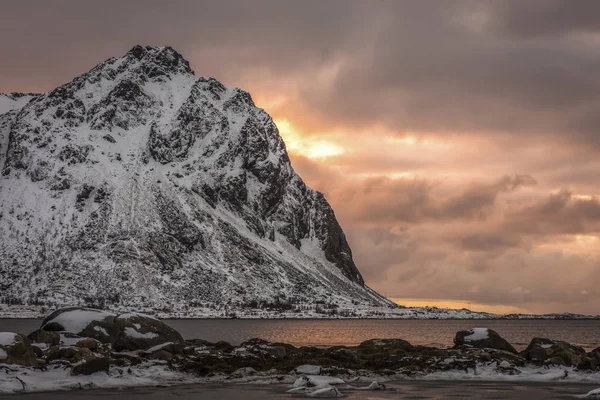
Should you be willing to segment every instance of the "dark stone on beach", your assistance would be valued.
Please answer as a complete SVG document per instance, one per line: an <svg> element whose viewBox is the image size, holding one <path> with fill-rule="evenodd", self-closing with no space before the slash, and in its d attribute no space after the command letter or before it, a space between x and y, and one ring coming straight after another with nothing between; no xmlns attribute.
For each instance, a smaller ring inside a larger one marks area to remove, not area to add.
<svg viewBox="0 0 600 400"><path fill-rule="evenodd" d="M359 360L358 352L356 350L350 349L346 347L341 346L337 346L328 349L328 354L331 359L342 362L351 363L357 363Z"/></svg>
<svg viewBox="0 0 600 400"><path fill-rule="evenodd" d="M35 352L28 338L20 334L6 332L2 335L14 335L12 343L4 345L0 345L0 349L6 353L6 358L0 361L0 363L9 364L13 364L30 367L37 366L39 363Z"/></svg>
<svg viewBox="0 0 600 400"><path fill-rule="evenodd" d="M43 334L38 331L31 333L32 337L47 340L48 332L62 332L65 336L69 333L83 338L91 338L105 344L111 344L116 351L123 351L144 350L166 342L183 343L183 339L178 332L158 319L140 314L131 313L118 315L95 309L79 307L70 307L57 310L44 319L41 330L47 332ZM64 326L60 316L65 313L77 313L80 312L88 313L89 323L82 329L77 332L68 332L68 326ZM95 313L98 318L93 318ZM87 342L91 346L93 342Z"/></svg>
<svg viewBox="0 0 600 400"><path fill-rule="evenodd" d="M33 345L32 344L32 348L37 358L42 358L44 354L41 348L37 346Z"/></svg>
<svg viewBox="0 0 600 400"><path fill-rule="evenodd" d="M97 340L92 338L85 338L77 342L75 346L78 347L82 348L86 348L92 351L96 351L100 348L101 344L102 343Z"/></svg>
<svg viewBox="0 0 600 400"><path fill-rule="evenodd" d="M547 349L547 352L550 357L551 362L549 363L556 365L573 366L577 366L582 360L586 353L582 347L577 346L561 341L557 341L554 345Z"/></svg>
<svg viewBox="0 0 600 400"><path fill-rule="evenodd" d="M72 375L90 375L99 372L104 372L108 373L110 366L110 362L109 358L103 357L93 357L88 359L81 363L74 366L71 371Z"/></svg>
<svg viewBox="0 0 600 400"><path fill-rule="evenodd" d="M42 343L47 344L50 346L54 346L60 344L60 336L58 333L51 331L46 331L38 329L27 336L30 341L36 343Z"/></svg>
<svg viewBox="0 0 600 400"><path fill-rule="evenodd" d="M587 356L582 356L580 361L576 368L579 370L588 371L592 371L598 369L600 366L599 362L596 358Z"/></svg>
<svg viewBox="0 0 600 400"><path fill-rule="evenodd" d="M169 343L162 346L157 346L158 348L150 352L146 351L139 354L149 359L154 359L167 361L171 361L175 355L184 355L184 349L182 343Z"/></svg>
<svg viewBox="0 0 600 400"><path fill-rule="evenodd" d="M549 358L549 355L547 354L546 347L550 347L554 345L555 341L550 339L544 338L534 338L530 343L527 348L520 353L520 355L530 361L535 361L542 362Z"/></svg>
<svg viewBox="0 0 600 400"><path fill-rule="evenodd" d="M52 346L46 353L46 359L48 362L58 360L65 360L70 362L75 363L92 358L94 355L92 351L86 348L70 347L66 347Z"/></svg>
<svg viewBox="0 0 600 400"><path fill-rule="evenodd" d="M266 358L283 359L286 355L287 351L284 345L277 345L261 339L254 338L247 341L241 344L240 347L244 348L250 353L254 355L259 358Z"/></svg>
<svg viewBox="0 0 600 400"><path fill-rule="evenodd" d="M45 331L68 332L67 328L60 321L59 316L64 313L78 312L97 313L97 318L91 320L84 328L77 332L70 332L82 337L90 337L98 340L103 343L111 343L113 338L116 336L115 319L114 314L95 309L80 307L68 307L57 310L44 319L41 325L41 329Z"/></svg>
<svg viewBox="0 0 600 400"><path fill-rule="evenodd" d="M111 360L111 364L123 367L124 366L132 366L140 364L143 360L142 358L136 355L122 353L114 352L110 352Z"/></svg>
<svg viewBox="0 0 600 400"><path fill-rule="evenodd" d="M578 346L573 345L563 341L557 341L545 338L534 338L525 350L520 355L527 360L538 364L542 363L550 365L573 366L578 366L583 360L585 368L586 361L583 359L586 354L585 350Z"/></svg>
<svg viewBox="0 0 600 400"><path fill-rule="evenodd" d="M234 346L233 346L229 343L225 341L218 341L218 342L214 344L214 347L219 350L226 352L229 352L234 349Z"/></svg>
<svg viewBox="0 0 600 400"><path fill-rule="evenodd" d="M483 349L494 349L506 351L517 354L517 352L511 344L503 338L496 332L490 329L487 329L487 336L488 337L476 340L470 340L469 337L474 334L474 330L457 332L454 342L455 344L454 348L467 347L473 347Z"/></svg>
<svg viewBox="0 0 600 400"><path fill-rule="evenodd" d="M121 314L115 319L115 323L118 333L116 339L113 343L113 348L117 351L145 350L160 344L170 342L182 344L184 341L181 335L177 331L156 318L139 314Z"/></svg>
<svg viewBox="0 0 600 400"><path fill-rule="evenodd" d="M400 339L372 339L361 343L358 348L361 354L378 354L384 352L389 354L393 354L413 352L417 349L407 341Z"/></svg>

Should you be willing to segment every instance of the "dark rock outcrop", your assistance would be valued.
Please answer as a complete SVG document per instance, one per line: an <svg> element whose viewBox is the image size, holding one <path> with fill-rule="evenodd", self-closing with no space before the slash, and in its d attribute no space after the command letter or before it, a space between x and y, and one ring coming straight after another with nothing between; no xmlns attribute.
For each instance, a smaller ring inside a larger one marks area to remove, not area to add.
<svg viewBox="0 0 600 400"><path fill-rule="evenodd" d="M37 356L28 338L22 335L10 332L0 332L0 363L21 365L30 367L38 365Z"/></svg>
<svg viewBox="0 0 600 400"><path fill-rule="evenodd" d="M455 349L464 346L479 348L483 349L487 348L501 350L513 353L518 353L513 346L496 332L490 329L484 328L476 328L469 331L458 331L454 339Z"/></svg>
<svg viewBox="0 0 600 400"><path fill-rule="evenodd" d="M40 329L45 331L64 332L68 332L83 337L88 337L96 339L103 343L111 343L117 335L115 320L115 314L100 310L88 308L76 307L69 307L57 310L43 320Z"/></svg>
<svg viewBox="0 0 600 400"><path fill-rule="evenodd" d="M116 351L123 351L144 350L167 342L174 343L182 343L183 339L178 332L161 321L152 317L137 313L115 314L104 311L89 308L72 307L57 310L44 319L40 329L29 335L37 342L48 340L52 333L59 332L63 334L83 338L77 343L77 347L95 350L99 347L98 343L110 344Z"/></svg>
<svg viewBox="0 0 600 400"><path fill-rule="evenodd" d="M588 364L584 369L593 369L592 362L586 359L586 353L584 349L578 346L573 345L563 341L557 341L545 338L534 338L527 347L521 354L527 360L539 363L568 366L577 366L584 361Z"/></svg>
<svg viewBox="0 0 600 400"><path fill-rule="evenodd" d="M71 373L74 375L90 375L99 372L104 372L108 373L110 366L110 359L106 357L90 357L90 358L78 364L73 367Z"/></svg>
<svg viewBox="0 0 600 400"><path fill-rule="evenodd" d="M118 351L139 350L145 350L154 346L169 342L178 344L183 343L183 338L178 332L158 319L138 314L122 314L115 319L115 323L118 333L113 343L113 348Z"/></svg>

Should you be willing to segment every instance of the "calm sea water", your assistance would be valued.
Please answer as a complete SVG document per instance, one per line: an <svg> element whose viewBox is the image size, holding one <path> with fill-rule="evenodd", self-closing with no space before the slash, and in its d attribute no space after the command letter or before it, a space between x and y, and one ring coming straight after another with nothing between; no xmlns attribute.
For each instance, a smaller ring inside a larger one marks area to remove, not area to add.
<svg viewBox="0 0 600 400"><path fill-rule="evenodd" d="M351 346L372 338L401 338L413 344L446 347L451 346L456 331L480 327L487 327L496 331L519 350L524 349L533 337L546 337L579 345L588 350L600 347L600 320L567 321L563 320L494 320L480 321L458 320L443 321L439 320L165 320L165 322L180 332L185 339L201 338L212 342L223 340L236 345L250 338L260 338L274 342L283 342L298 346L325 346L342 345ZM0 319L0 331L8 331L28 333L38 328L41 320L28 319L22 320Z"/></svg>

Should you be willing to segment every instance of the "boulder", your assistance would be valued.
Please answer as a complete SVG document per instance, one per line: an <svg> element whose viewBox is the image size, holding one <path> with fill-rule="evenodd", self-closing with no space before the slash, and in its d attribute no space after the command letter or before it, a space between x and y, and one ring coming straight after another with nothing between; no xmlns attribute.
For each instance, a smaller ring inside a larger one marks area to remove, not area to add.
<svg viewBox="0 0 600 400"><path fill-rule="evenodd" d="M80 307L69 307L57 310L44 319L42 323L41 330L59 332L69 332L82 337L88 337L96 339L103 343L111 343L117 335L115 321L115 314L105 311L95 309Z"/></svg>
<svg viewBox="0 0 600 400"><path fill-rule="evenodd" d="M299 366L295 368L293 372L297 374L312 375L320 375L321 373L321 367L316 365L305 364Z"/></svg>
<svg viewBox="0 0 600 400"><path fill-rule="evenodd" d="M586 355L585 351L582 347L573 345L563 341L558 341L548 349L547 348L547 352L552 361L552 364L558 365L569 366L577 366L583 359Z"/></svg>
<svg viewBox="0 0 600 400"><path fill-rule="evenodd" d="M132 313L118 315L114 320L118 332L113 344L113 348L117 351L145 350L158 345L169 342L183 344L184 340L178 332L161 321L150 316Z"/></svg>
<svg viewBox="0 0 600 400"><path fill-rule="evenodd" d="M29 340L26 336L10 332L0 332L0 363L9 364L15 364L25 366L36 366L40 363L37 359L36 354Z"/></svg>
<svg viewBox="0 0 600 400"><path fill-rule="evenodd" d="M506 351L517 354L517 352L511 344L503 338L496 332L487 328L474 328L468 331L458 331L454 340L455 345L454 348L458 348L464 346L486 349L486 348Z"/></svg>
<svg viewBox="0 0 600 400"><path fill-rule="evenodd" d="M86 348L94 352L100 349L102 343L95 339L91 338L84 338L76 343L75 346L78 347L82 348Z"/></svg>
<svg viewBox="0 0 600 400"><path fill-rule="evenodd" d="M46 344L50 346L57 346L60 342L60 336L58 333L51 331L46 331L38 329L27 336L30 341L36 343L42 343Z"/></svg>
<svg viewBox="0 0 600 400"><path fill-rule="evenodd" d="M400 339L372 339L361 343L358 347L359 351L364 354L373 354L382 353L393 354L413 352L416 350L414 346L407 341Z"/></svg>
<svg viewBox="0 0 600 400"><path fill-rule="evenodd" d="M582 356L580 361L576 368L579 370L592 371L597 369L600 367L600 363L597 361L599 360L594 357L586 356Z"/></svg>
<svg viewBox="0 0 600 400"><path fill-rule="evenodd" d="M542 362L548 359L549 357L546 350L556 343L555 341L550 339L544 338L534 338L530 343L527 348L520 353L520 355L529 361Z"/></svg>
<svg viewBox="0 0 600 400"><path fill-rule="evenodd" d="M72 346L64 347L54 346L49 349L46 353L46 359L48 362L58 360L62 360L67 361L71 363L78 363L82 361L90 359L95 357L94 353L90 350L86 348L81 348Z"/></svg>
<svg viewBox="0 0 600 400"><path fill-rule="evenodd" d="M328 356L332 359L340 362L351 363L356 363L360 360L357 351L354 349L350 349L346 347L341 346L338 346L327 349Z"/></svg>
<svg viewBox="0 0 600 400"><path fill-rule="evenodd" d="M108 373L110 366L110 362L109 358L103 357L94 357L89 358L78 364L73 367L71 373L73 375L90 375L94 373L100 372L104 372Z"/></svg>
<svg viewBox="0 0 600 400"><path fill-rule="evenodd" d="M51 345L56 345L56 334L73 339L64 343L72 345L76 344L94 351L100 348L100 343L111 344L116 351L124 351L145 350L151 347L167 342L182 343L183 339L177 331L155 318L143 314L131 313L117 315L106 311L81 307L69 307L57 310L44 319L41 328L30 335L34 340L46 342ZM77 340L79 337L88 339L84 341Z"/></svg>
<svg viewBox="0 0 600 400"><path fill-rule="evenodd" d="M586 353L584 349L578 346L572 345L563 341L557 341L545 338L534 338L525 350L520 355L529 361L547 364L567 366L577 366L584 361L582 367L586 367L585 363Z"/></svg>
<svg viewBox="0 0 600 400"><path fill-rule="evenodd" d="M286 346L290 345L279 344L275 344L262 339L254 338L244 342L240 345L239 349L243 349L247 352L255 356L260 359L264 360L269 359L274 359L281 360L285 357L287 353Z"/></svg>
<svg viewBox="0 0 600 400"><path fill-rule="evenodd" d="M495 371L501 374L510 375L517 375L521 374L521 371L519 370L513 365L509 362L505 360L504 361L498 362Z"/></svg>

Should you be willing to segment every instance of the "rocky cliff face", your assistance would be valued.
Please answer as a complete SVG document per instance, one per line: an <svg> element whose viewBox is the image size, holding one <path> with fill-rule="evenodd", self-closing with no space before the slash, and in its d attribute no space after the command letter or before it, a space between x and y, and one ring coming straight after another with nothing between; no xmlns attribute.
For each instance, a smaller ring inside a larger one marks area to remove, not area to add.
<svg viewBox="0 0 600 400"><path fill-rule="evenodd" d="M0 297L53 304L87 304L181 312L191 308L229 305L232 309L263 303L292 304L368 303L379 306L390 304L366 286L352 259L352 252L329 204L321 194L308 188L293 170L275 124L265 111L255 106L248 92L228 88L212 78L196 78L187 61L171 47L135 47L122 57L109 59L68 83L42 95L4 95L0 118L0 169Z"/></svg>

